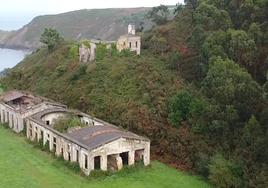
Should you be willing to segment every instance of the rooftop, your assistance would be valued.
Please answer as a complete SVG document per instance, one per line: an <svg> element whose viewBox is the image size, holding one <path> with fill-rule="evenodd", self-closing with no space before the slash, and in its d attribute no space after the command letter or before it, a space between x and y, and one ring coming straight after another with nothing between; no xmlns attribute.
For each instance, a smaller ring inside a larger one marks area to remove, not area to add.
<svg viewBox="0 0 268 188"><path fill-rule="evenodd" d="M133 133L120 128L116 126L88 115L76 110L71 110L60 108L54 107L56 108L52 108L44 110L29 117L29 119L50 130L57 134L58 134L67 139L89 150L91 150L108 143L118 139L123 138L137 140L142 140L149 141L148 139L137 135ZM44 116L51 113L59 113L57 112L70 113L83 117L87 117L93 120L98 122L98 125L90 126L75 130L74 130L70 133L61 133L54 129L50 126L46 125L42 118Z"/></svg>
<svg viewBox="0 0 268 188"><path fill-rule="evenodd" d="M22 91L13 90L3 93L0 97L0 102L2 102L13 108L14 110L19 112L22 113L26 112L31 109L38 105L43 103L50 104L55 106L59 106L65 108L66 106L60 103L54 101L50 99L45 98L40 96L35 96L28 92Z"/></svg>

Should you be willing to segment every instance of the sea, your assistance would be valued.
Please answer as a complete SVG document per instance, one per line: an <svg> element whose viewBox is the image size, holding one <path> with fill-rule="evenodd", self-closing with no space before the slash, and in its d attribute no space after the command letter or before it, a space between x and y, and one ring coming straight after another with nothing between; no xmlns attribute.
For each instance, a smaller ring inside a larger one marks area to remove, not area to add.
<svg viewBox="0 0 268 188"><path fill-rule="evenodd" d="M24 59L26 55L30 53L29 51L22 50L18 50L10 49L0 48L0 72L8 68L13 68L15 66Z"/></svg>

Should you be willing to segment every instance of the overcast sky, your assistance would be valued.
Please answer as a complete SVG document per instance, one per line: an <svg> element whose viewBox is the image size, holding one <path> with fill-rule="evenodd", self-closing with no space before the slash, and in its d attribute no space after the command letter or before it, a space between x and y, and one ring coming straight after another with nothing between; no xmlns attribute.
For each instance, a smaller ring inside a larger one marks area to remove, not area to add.
<svg viewBox="0 0 268 188"><path fill-rule="evenodd" d="M17 29L26 24L34 17L41 14L53 14L65 12L82 9L105 8L114 8L137 7L150 7L157 6L161 4L170 5L174 5L179 2L183 2L183 0L1 0L0 13L0 29L8 30Z"/></svg>

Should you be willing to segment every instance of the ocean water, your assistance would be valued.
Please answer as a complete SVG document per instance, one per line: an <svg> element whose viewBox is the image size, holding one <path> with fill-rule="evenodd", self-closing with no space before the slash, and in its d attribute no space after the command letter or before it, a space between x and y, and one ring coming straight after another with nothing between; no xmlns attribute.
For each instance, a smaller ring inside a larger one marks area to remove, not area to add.
<svg viewBox="0 0 268 188"><path fill-rule="evenodd" d="M5 49L1 49L0 47L0 72L7 68L12 68L17 65L20 61L22 61L27 54L30 52L21 50Z"/></svg>

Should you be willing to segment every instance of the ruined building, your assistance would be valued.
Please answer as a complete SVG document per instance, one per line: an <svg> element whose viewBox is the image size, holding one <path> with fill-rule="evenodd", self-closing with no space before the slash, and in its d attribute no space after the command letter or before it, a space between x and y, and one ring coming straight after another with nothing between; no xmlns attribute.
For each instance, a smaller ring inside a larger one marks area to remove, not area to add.
<svg viewBox="0 0 268 188"><path fill-rule="evenodd" d="M143 161L144 165L150 165L150 141L146 138L137 135L131 132L122 129L116 126L76 110L70 110L64 105L42 97L35 96L27 92L15 91L11 91L3 94L0 98L0 119L2 123L8 123L9 127L18 133L24 130L26 131L27 138L33 141L40 141L58 156L62 156L65 160L78 163L82 171L88 176L92 170L119 170L125 165L134 165L136 161ZM60 130L56 127L60 121L71 119L69 118L77 119L75 126L69 127L65 130Z"/></svg>
<svg viewBox="0 0 268 188"><path fill-rule="evenodd" d="M141 37L136 35L135 26L130 24L128 27L128 34L121 36L120 37L117 42L117 50L120 52L125 49L128 49L133 52L136 52L137 55L140 55L141 49Z"/></svg>
<svg viewBox="0 0 268 188"><path fill-rule="evenodd" d="M90 46L86 46L86 45L82 43L79 47L79 61L85 63L94 61L96 56L96 44L94 43L90 43Z"/></svg>

